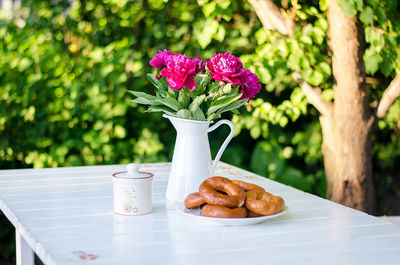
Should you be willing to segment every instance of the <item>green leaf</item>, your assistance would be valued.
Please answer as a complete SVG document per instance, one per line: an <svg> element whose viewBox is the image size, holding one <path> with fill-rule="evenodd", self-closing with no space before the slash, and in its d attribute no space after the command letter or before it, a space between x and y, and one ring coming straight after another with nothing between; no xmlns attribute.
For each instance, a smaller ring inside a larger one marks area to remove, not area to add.
<svg viewBox="0 0 400 265"><path fill-rule="evenodd" d="M168 92L167 92L170 97L175 98L176 98L176 94L179 92L176 90L174 90L168 87Z"/></svg>
<svg viewBox="0 0 400 265"><path fill-rule="evenodd" d="M223 19L228 22L232 19L233 14L233 10L230 8L225 8L226 4L223 4L223 2L227 3L228 5L230 4L230 0L218 0L217 2L218 4L216 8L215 14L216 13L222 16ZM245 27L241 27L242 30Z"/></svg>
<svg viewBox="0 0 400 265"><path fill-rule="evenodd" d="M391 60L385 56L384 55L382 62L381 62L379 67L382 73L387 77L392 73L393 69L393 65Z"/></svg>
<svg viewBox="0 0 400 265"><path fill-rule="evenodd" d="M186 89L181 89L178 96L178 101L181 105L182 108L187 108L190 102L190 98L185 90Z"/></svg>
<svg viewBox="0 0 400 265"><path fill-rule="evenodd" d="M156 79L154 74L147 74L147 79L155 86L159 89L164 89L162 90L167 91L167 88L165 87L164 86L161 82L161 81Z"/></svg>
<svg viewBox="0 0 400 265"><path fill-rule="evenodd" d="M170 97L169 97L162 99L158 99L157 102L170 108L174 110L175 111L177 111L182 108L181 104L175 99Z"/></svg>
<svg viewBox="0 0 400 265"><path fill-rule="evenodd" d="M230 6L231 2L231 0L218 0L217 3L218 1L218 6L222 8L222 9L226 9Z"/></svg>
<svg viewBox="0 0 400 265"><path fill-rule="evenodd" d="M205 74L199 74L194 77L194 78L196 85L196 90L199 86L203 86L211 80L211 77L209 75Z"/></svg>
<svg viewBox="0 0 400 265"><path fill-rule="evenodd" d="M212 121L213 120L221 117L222 116L215 113L214 113L210 115L209 115L207 119L207 121Z"/></svg>
<svg viewBox="0 0 400 265"><path fill-rule="evenodd" d="M375 6L379 5L380 0L367 0L367 2L373 7L377 7Z"/></svg>
<svg viewBox="0 0 400 265"><path fill-rule="evenodd" d="M363 57L364 57L364 60L366 72L368 74L373 74L379 69L379 65L382 61L383 60L380 54L375 51L371 49L367 49Z"/></svg>
<svg viewBox="0 0 400 265"><path fill-rule="evenodd" d="M354 0L356 1L356 5L359 12L360 11L364 9L364 4L363 0Z"/></svg>
<svg viewBox="0 0 400 265"><path fill-rule="evenodd" d="M185 109L180 109L182 110L179 110L176 114L177 117L180 118L186 119L190 119L192 118L191 113L189 110Z"/></svg>
<svg viewBox="0 0 400 265"><path fill-rule="evenodd" d="M286 126L288 122L288 118L285 116L284 116L279 120L279 124L281 127L285 127Z"/></svg>
<svg viewBox="0 0 400 265"><path fill-rule="evenodd" d="M222 87L222 92L225 94L229 94L232 90L232 84L228 83Z"/></svg>
<svg viewBox="0 0 400 265"><path fill-rule="evenodd" d="M155 86L158 88L159 93L163 99L165 97L163 91L165 91L165 93L171 97L175 98L177 93L177 91L170 88L169 87L167 82L163 79L158 80L158 79L155 78L155 75L151 74L147 74L147 77L150 82Z"/></svg>
<svg viewBox="0 0 400 265"><path fill-rule="evenodd" d="M239 109L232 109L232 111L231 109L232 113L239 115L242 114L237 110Z"/></svg>
<svg viewBox="0 0 400 265"><path fill-rule="evenodd" d="M263 44L267 41L269 36L264 28L260 28L255 34L255 37L258 45L262 45Z"/></svg>
<svg viewBox="0 0 400 265"><path fill-rule="evenodd" d="M218 92L219 88L219 83L218 81L214 81L211 85L209 89L210 93L214 93Z"/></svg>
<svg viewBox="0 0 400 265"><path fill-rule="evenodd" d="M162 89L158 89L156 92L156 96L159 98L166 98L167 96L167 92Z"/></svg>
<svg viewBox="0 0 400 265"><path fill-rule="evenodd" d="M357 11L356 2L353 0L337 0L337 3L342 10L345 14L349 18L355 15L356 15Z"/></svg>
<svg viewBox="0 0 400 265"><path fill-rule="evenodd" d="M312 85L316 86L320 85L323 80L323 75L319 72L317 71L313 71L311 75L308 80L308 82Z"/></svg>
<svg viewBox="0 0 400 265"><path fill-rule="evenodd" d="M312 36L315 42L319 44L322 44L325 38L326 34L327 33L320 28L318 27L313 27L312 34Z"/></svg>
<svg viewBox="0 0 400 265"><path fill-rule="evenodd" d="M201 28L201 30L197 35L196 33L196 37L200 46L204 49L205 48L211 43L213 35L217 32L219 24L217 21L211 18L208 18L205 23Z"/></svg>
<svg viewBox="0 0 400 265"><path fill-rule="evenodd" d="M217 32L213 35L214 39L218 40L219 42L223 42L225 38L226 31L224 26L221 23L218 27L218 28Z"/></svg>
<svg viewBox="0 0 400 265"><path fill-rule="evenodd" d="M232 88L230 92L228 94L224 94L223 97L226 98L224 97L229 97L237 95L239 92L239 86L235 86L237 87Z"/></svg>
<svg viewBox="0 0 400 265"><path fill-rule="evenodd" d="M329 7L329 0L320 0L319 3L319 4L321 11L327 11Z"/></svg>
<svg viewBox="0 0 400 265"><path fill-rule="evenodd" d="M382 35L379 31L372 27L366 27L365 30L365 38L367 42L372 44L375 48L377 51L382 49L385 43L384 37Z"/></svg>
<svg viewBox="0 0 400 265"><path fill-rule="evenodd" d="M247 100L241 100L239 101L238 101L231 103L223 108L217 111L216 114L221 114L228 111L232 111L237 109L243 105L244 105Z"/></svg>
<svg viewBox="0 0 400 265"><path fill-rule="evenodd" d="M374 13L371 7L367 6L368 7L364 8L360 14L359 18L363 23L368 25L369 24L373 21L373 17Z"/></svg>
<svg viewBox="0 0 400 265"><path fill-rule="evenodd" d="M152 100L157 100L157 97L151 95L144 92L129 90L126 91L129 93L130 93L139 98L139 97L144 98L151 101Z"/></svg>
<svg viewBox="0 0 400 265"><path fill-rule="evenodd" d="M200 107L200 105L204 102L205 98L205 95L201 95L201 96L196 97L193 101L189 106L189 110L193 110Z"/></svg>
<svg viewBox="0 0 400 265"><path fill-rule="evenodd" d="M193 120L198 120L203 121L207 120L205 118L205 116L202 110L197 106L197 107L192 110L190 110L191 114Z"/></svg>
<svg viewBox="0 0 400 265"><path fill-rule="evenodd" d="M325 62L322 62L318 64L316 68L318 71L322 73L326 76L330 76L331 74L331 68L329 64Z"/></svg>
<svg viewBox="0 0 400 265"><path fill-rule="evenodd" d="M211 106L210 107L207 112L207 115L211 115L212 114L220 109L225 107L231 103L237 100L241 97L241 94L240 94L237 96L232 98L224 99L224 103L219 104ZM231 100L228 100L229 99Z"/></svg>
<svg viewBox="0 0 400 265"><path fill-rule="evenodd" d="M18 70L21 72L25 71L28 67L30 67L32 63L29 59L25 58L22 58L19 62L18 66Z"/></svg>
<svg viewBox="0 0 400 265"><path fill-rule="evenodd" d="M261 130L259 126L258 126L251 128L250 133L250 134L253 139L257 139L260 135L261 134Z"/></svg>
<svg viewBox="0 0 400 265"><path fill-rule="evenodd" d="M175 116L175 112L171 109L165 106L157 106L153 105L148 108L147 112L163 112L171 116Z"/></svg>
<svg viewBox="0 0 400 265"><path fill-rule="evenodd" d="M156 105L158 104L158 100L149 100L145 98L141 97L139 97L137 98L132 100L128 100L131 102L138 103L138 104L151 105Z"/></svg>
<svg viewBox="0 0 400 265"><path fill-rule="evenodd" d="M313 72L314 71L310 68L307 69L303 71L302 72L302 77L306 82L307 80L307 83L310 78Z"/></svg>
<svg viewBox="0 0 400 265"><path fill-rule="evenodd" d="M191 92L190 96L193 98L197 97L199 95L203 94L208 85L211 80L211 76L210 75L202 74L197 74L194 79L196 84L196 89Z"/></svg>
<svg viewBox="0 0 400 265"><path fill-rule="evenodd" d="M233 96L220 99L214 101L210 104L210 108L211 107L222 105L226 105L237 100L241 97L241 94L237 95L235 95Z"/></svg>
<svg viewBox="0 0 400 265"><path fill-rule="evenodd" d="M312 45L310 44L312 44L312 40L310 36L306 35L301 35L300 40L301 41L306 44Z"/></svg>
<svg viewBox="0 0 400 265"><path fill-rule="evenodd" d="M384 9L379 6L378 6L375 11L375 13L377 17L377 19L380 24L384 24L385 23L387 19L386 17L386 13Z"/></svg>
<svg viewBox="0 0 400 265"><path fill-rule="evenodd" d="M202 8L203 14L204 12L205 17L209 17L214 11L216 6L216 2L212 2L205 4Z"/></svg>
<svg viewBox="0 0 400 265"><path fill-rule="evenodd" d="M158 105L158 98L156 97L143 92L128 90L127 92L131 93L132 94L138 98L129 101L133 102L138 103L138 104L151 105Z"/></svg>
<svg viewBox="0 0 400 265"><path fill-rule="evenodd" d="M165 81L167 80L161 79L159 80L158 80L162 85L162 86L164 90L169 87L167 82Z"/></svg>
<svg viewBox="0 0 400 265"><path fill-rule="evenodd" d="M315 22L315 26L316 26L325 32L328 30L328 23L326 18L325 17L321 17Z"/></svg>

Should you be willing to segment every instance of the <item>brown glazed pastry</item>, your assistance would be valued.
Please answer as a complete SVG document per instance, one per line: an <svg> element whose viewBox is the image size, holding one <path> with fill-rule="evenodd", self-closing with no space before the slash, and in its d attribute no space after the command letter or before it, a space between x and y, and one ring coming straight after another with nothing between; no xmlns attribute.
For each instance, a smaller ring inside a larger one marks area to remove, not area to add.
<svg viewBox="0 0 400 265"><path fill-rule="evenodd" d="M192 193L187 196L184 202L185 206L185 207L190 208L195 208L200 206L205 203L201 197L199 192L194 192L196 193Z"/></svg>
<svg viewBox="0 0 400 265"><path fill-rule="evenodd" d="M252 217L261 217L265 215L262 215L252 212L248 210L247 213L247 217L251 218Z"/></svg>
<svg viewBox="0 0 400 265"><path fill-rule="evenodd" d="M201 213L202 216L212 217L223 218L243 218L247 216L247 210L243 207L231 208L220 206L207 204L202 208Z"/></svg>
<svg viewBox="0 0 400 265"><path fill-rule="evenodd" d="M205 202L211 205L215 205L233 208L235 208L243 206L245 198L245 193L241 187L237 184L226 178L222 177L212 177L207 179L201 184L199 189L200 195Z"/></svg>
<svg viewBox="0 0 400 265"><path fill-rule="evenodd" d="M260 190L251 190L246 193L246 198L245 207L250 211L257 214L265 216L266 215L272 215L280 212L284 209L285 205L284 201L281 197L273 195L267 192Z"/></svg>
<svg viewBox="0 0 400 265"><path fill-rule="evenodd" d="M254 184L239 180L233 180L231 181L237 184L246 192L252 190L257 189L265 191L264 188L261 187L255 184Z"/></svg>

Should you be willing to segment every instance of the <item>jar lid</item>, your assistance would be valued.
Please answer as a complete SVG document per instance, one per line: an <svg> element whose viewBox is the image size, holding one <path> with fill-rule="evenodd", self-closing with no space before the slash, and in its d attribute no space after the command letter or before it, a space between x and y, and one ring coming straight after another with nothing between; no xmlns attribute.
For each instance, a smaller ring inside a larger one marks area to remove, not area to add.
<svg viewBox="0 0 400 265"><path fill-rule="evenodd" d="M141 179L152 178L154 174L147 172L139 171L139 167L138 164L132 163L131 163L126 166L127 170L125 171L114 173L112 176L116 178L131 179Z"/></svg>

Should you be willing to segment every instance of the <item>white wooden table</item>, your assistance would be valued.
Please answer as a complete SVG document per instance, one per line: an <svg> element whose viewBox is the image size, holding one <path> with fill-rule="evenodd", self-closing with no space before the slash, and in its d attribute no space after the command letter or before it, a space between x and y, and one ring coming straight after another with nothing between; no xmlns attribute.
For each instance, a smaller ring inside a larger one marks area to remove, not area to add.
<svg viewBox="0 0 400 265"><path fill-rule="evenodd" d="M124 165L46 169L6 170L0 171L0 209L16 228L18 264L32 264L33 250L47 265L92 264L106 265L145 264L202 265L221 264L336 264L400 264L400 226L258 176L252 173L221 163L215 175L229 176L245 176L250 180L268 187L269 191L284 198L290 210L287 214L257 225L245 226L221 226L204 223L177 212L174 205L165 202L165 194L169 169L169 164L142 164L142 170L155 173L153 192L153 213L148 215L129 217L115 215L112 211L112 187L111 174L124 169Z"/></svg>

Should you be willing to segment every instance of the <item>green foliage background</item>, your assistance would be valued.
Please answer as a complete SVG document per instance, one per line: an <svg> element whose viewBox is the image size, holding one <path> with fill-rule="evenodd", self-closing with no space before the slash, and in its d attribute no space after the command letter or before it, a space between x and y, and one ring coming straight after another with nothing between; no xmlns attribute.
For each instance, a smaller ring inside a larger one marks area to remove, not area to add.
<svg viewBox="0 0 400 265"><path fill-rule="evenodd" d="M285 1L279 2L296 21L297 26L293 37L287 38L277 32L264 30L251 6L245 0L190 0L186 1L150 0L131 1L115 0L60 1L23 1L21 9L12 15L1 14L0 26L0 169L52 167L137 162L158 162L171 160L175 134L170 124L157 113L144 113L145 107L128 102L127 90L151 92L153 88L146 78L146 73L151 72L148 61L161 48L209 59L216 52L230 51L242 59L246 67L257 73L263 84L262 93L243 109L241 115L228 116L236 125L238 133L223 156L222 160L284 183L321 196L326 194L321 149L322 138L317 111L309 105L301 90L291 77L292 71L299 71L308 83L322 87L325 98L333 101L332 85L333 81L327 44L327 1ZM400 67L399 50L399 15L395 13L399 6L398 1L353 0L338 2L348 15L358 14L365 28L366 50L364 56L367 73L373 80L369 87L370 101L376 101ZM374 134L374 175L378 196L380 213L392 214L397 209L388 207L400 197L400 174L396 167L400 160L400 102L398 99ZM214 155L228 131L222 129L210 135ZM12 231L0 227L0 241L7 245ZM0 259L10 259L13 252L9 249L0 253Z"/></svg>

